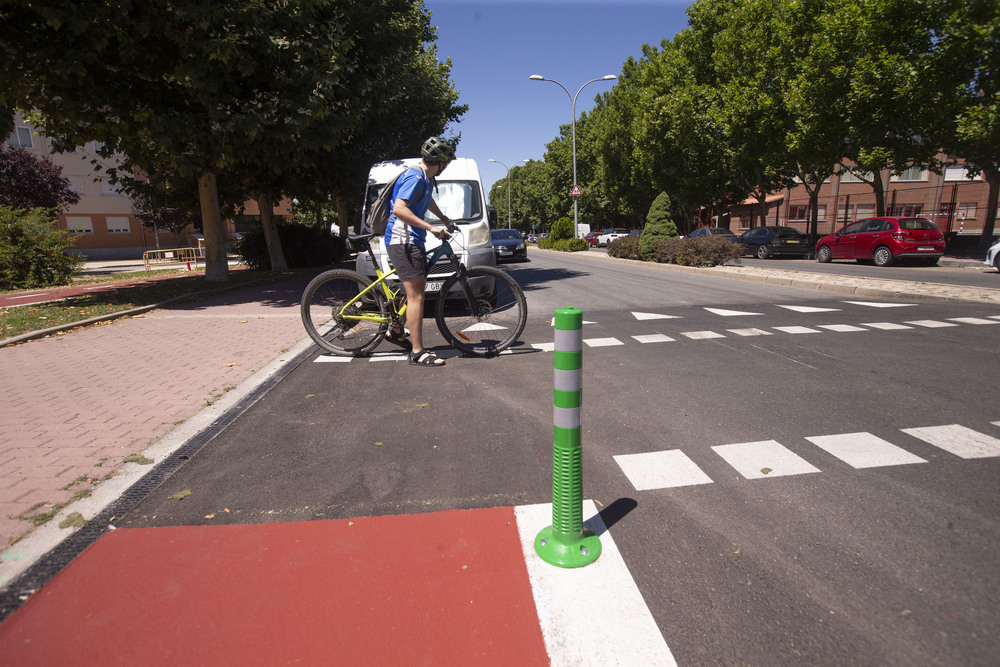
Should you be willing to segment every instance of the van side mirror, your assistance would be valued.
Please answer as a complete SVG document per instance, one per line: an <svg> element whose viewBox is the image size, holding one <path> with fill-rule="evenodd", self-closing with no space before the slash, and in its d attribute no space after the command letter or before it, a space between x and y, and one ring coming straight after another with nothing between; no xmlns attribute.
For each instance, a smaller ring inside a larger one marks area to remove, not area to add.
<svg viewBox="0 0 1000 667"><path fill-rule="evenodd" d="M498 217L496 209L493 205L488 205L487 212L488 224L490 228L496 228L498 224Z"/></svg>

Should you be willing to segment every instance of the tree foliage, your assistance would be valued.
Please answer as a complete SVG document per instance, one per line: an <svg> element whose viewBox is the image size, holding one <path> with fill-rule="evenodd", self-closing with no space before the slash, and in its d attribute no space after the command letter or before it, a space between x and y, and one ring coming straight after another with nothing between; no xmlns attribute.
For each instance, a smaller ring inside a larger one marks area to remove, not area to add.
<svg viewBox="0 0 1000 667"><path fill-rule="evenodd" d="M36 208L57 209L67 205L76 204L79 200L79 195L72 190L69 180L62 176L62 168L54 164L50 159L37 157L25 149L0 144L0 205L16 209L32 209Z"/></svg>
<svg viewBox="0 0 1000 667"><path fill-rule="evenodd" d="M658 195L650 207L646 217L646 222L639 240L639 253L641 257L648 260L652 258L654 244L660 240L679 236L676 225L672 219L670 197L664 192Z"/></svg>
<svg viewBox="0 0 1000 667"><path fill-rule="evenodd" d="M0 204L0 290L30 289L40 287L69 284L74 271L84 259L81 255L70 255L65 252L73 243L74 239L64 230L55 229L53 215L43 207L29 210L16 210Z"/></svg>

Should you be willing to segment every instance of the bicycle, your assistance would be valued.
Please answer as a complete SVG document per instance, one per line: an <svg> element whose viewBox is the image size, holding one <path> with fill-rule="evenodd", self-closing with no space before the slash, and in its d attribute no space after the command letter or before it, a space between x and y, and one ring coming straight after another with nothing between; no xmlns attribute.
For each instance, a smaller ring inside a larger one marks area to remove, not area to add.
<svg viewBox="0 0 1000 667"><path fill-rule="evenodd" d="M351 249L369 254L376 271L375 282L354 270L335 269L324 272L312 280L304 290L300 309L303 323L309 335L322 349L339 356L365 356L371 354L385 338L391 326L394 331L403 331L406 309L405 293L401 283L390 284L389 280L396 275L395 269L385 274L378 265L370 241L375 234L348 235L347 243ZM486 266L464 267L449 242L445 240L427 256L427 273L443 256L452 263L455 272L444 280L434 299L436 325L448 343L467 355L485 357L497 355L516 341L526 325L527 306L523 291L511 276L498 268ZM452 224L448 230L454 233L461 230Z"/></svg>

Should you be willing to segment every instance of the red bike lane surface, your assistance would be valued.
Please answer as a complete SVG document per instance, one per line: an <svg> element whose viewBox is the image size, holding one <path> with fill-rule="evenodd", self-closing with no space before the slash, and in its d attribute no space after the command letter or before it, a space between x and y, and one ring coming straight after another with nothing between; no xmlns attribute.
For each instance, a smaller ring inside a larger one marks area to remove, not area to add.
<svg viewBox="0 0 1000 667"><path fill-rule="evenodd" d="M513 507L443 511L429 514L269 524L123 529L108 532L0 625L0 652L8 665L92 664L113 665L236 664L459 664L549 665Z"/></svg>

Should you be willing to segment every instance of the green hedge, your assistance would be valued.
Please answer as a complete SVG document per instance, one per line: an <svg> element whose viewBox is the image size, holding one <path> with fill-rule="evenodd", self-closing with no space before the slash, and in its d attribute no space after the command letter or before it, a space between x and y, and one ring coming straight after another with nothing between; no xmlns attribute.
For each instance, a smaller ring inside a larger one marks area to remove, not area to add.
<svg viewBox="0 0 1000 667"><path fill-rule="evenodd" d="M310 226L288 223L281 223L277 227L284 255L289 268L317 267L337 263L347 256L344 239ZM262 228L258 226L244 233L242 238L236 245L236 251L249 268L255 270L271 270L271 264Z"/></svg>
<svg viewBox="0 0 1000 667"><path fill-rule="evenodd" d="M614 240L609 247L608 254L613 257L628 259L652 261L658 263L673 263L686 266L717 266L732 262L738 262L742 254L739 244L725 239L713 237L679 238L675 237L658 239L649 244L644 254L640 249L640 236L629 236Z"/></svg>
<svg viewBox="0 0 1000 667"><path fill-rule="evenodd" d="M548 249L566 252L574 252L585 251L589 249L589 243L584 239L560 239L554 240L550 237L538 239L538 247L542 249Z"/></svg>
<svg viewBox="0 0 1000 667"><path fill-rule="evenodd" d="M85 259L78 255L68 255L65 251L75 240L67 231L54 228L55 218L47 209L15 210L8 207L0 207L0 290L31 289L48 286L69 284L74 272Z"/></svg>

